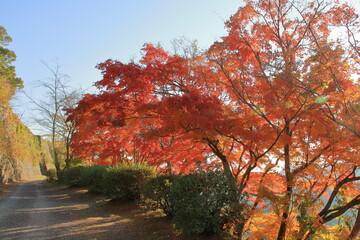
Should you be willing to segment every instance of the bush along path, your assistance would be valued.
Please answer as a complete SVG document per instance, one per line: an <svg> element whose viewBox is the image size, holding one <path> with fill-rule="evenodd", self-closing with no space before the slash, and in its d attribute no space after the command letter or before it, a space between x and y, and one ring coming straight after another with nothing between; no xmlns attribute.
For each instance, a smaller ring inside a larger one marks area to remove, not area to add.
<svg viewBox="0 0 360 240"><path fill-rule="evenodd" d="M172 224L176 230L184 235L176 235L174 230L170 230L171 239L179 238L180 239L202 238L207 239L239 239L238 233L242 232L247 212L247 200L246 196L240 195L238 187L228 180L223 171L199 169L186 175L157 175L154 170L150 167L142 165L128 165L124 165L107 167L96 165L89 167L79 167L69 168L59 173L59 181L74 187L83 187L92 192L95 192L110 200L114 200L136 204L142 208L154 211L160 214L160 216L167 216L166 225ZM159 219L153 218L154 225L150 227L152 234L155 233L153 229Z"/></svg>

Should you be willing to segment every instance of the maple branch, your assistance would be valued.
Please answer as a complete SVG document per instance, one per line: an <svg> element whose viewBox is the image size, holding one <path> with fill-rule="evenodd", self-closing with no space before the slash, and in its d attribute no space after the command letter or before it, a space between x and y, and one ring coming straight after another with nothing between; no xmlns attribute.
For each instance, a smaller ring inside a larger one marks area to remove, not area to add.
<svg viewBox="0 0 360 240"><path fill-rule="evenodd" d="M259 180L259 185L260 185L264 182L265 178L265 177L271 170L272 169L276 166L277 166L280 159L279 157L274 165L275 166L269 167L267 168L262 175L260 181ZM258 205L260 201L260 198L257 196L252 207L251 206L251 211L254 211Z"/></svg>
<svg viewBox="0 0 360 240"><path fill-rule="evenodd" d="M321 110L325 115L327 117L334 122L345 128L356 135L356 136L360 138L360 132L355 128L351 127L343 122L338 120L331 110L330 109L326 103L326 105L328 108L330 114L328 114L322 107Z"/></svg>
<svg viewBox="0 0 360 240"><path fill-rule="evenodd" d="M238 164L237 173L234 173L235 177L235 179L238 179L238 177L241 171L241 165L240 163ZM243 148L241 153L239 157L239 162L242 162L242 159L246 151L245 148Z"/></svg>
<svg viewBox="0 0 360 240"><path fill-rule="evenodd" d="M319 200L321 196L325 193L328 187L328 183L327 181L324 187L317 195L312 201L312 203L314 203L318 200Z"/></svg>
<svg viewBox="0 0 360 240"><path fill-rule="evenodd" d="M263 118L269 123L269 125L276 129L278 128L271 122L263 111L253 102L249 99L247 100L244 95L241 94L234 82L225 68L223 64L216 60L213 60L214 62L218 64L223 73L230 83L231 84L231 88L232 90L239 99L242 102L249 107L257 114ZM242 89L246 92L245 93L248 97L249 95L245 90L244 85ZM230 86L228 85L224 84L227 86Z"/></svg>
<svg viewBox="0 0 360 240"><path fill-rule="evenodd" d="M282 135L283 131L284 132L286 128L285 126L277 135L276 139L273 142L267 150L263 152L263 153L258 156L258 158L260 158L266 155L276 144Z"/></svg>
<svg viewBox="0 0 360 240"><path fill-rule="evenodd" d="M292 174L295 176L296 175L304 170L318 159L322 156L323 152L329 149L332 145L333 144L329 144L321 150L320 153L315 156L309 161L304 164L293 170Z"/></svg>
<svg viewBox="0 0 360 240"><path fill-rule="evenodd" d="M331 194L327 203L324 207L322 211L320 211L318 215L321 217L323 217L327 215L330 212L329 209L331 206L341 187L345 184L351 182L360 180L360 176L350 178L350 176L355 174L356 167L355 169L342 180L337 184Z"/></svg>
<svg viewBox="0 0 360 240"><path fill-rule="evenodd" d="M248 166L245 172L242 177L241 182L240 180L240 185L244 187L246 186L250 177L250 175L253 169L256 168L258 160L260 159L255 157L253 152L251 151L250 150L251 155L253 155L255 159L253 160L253 164L248 164Z"/></svg>
<svg viewBox="0 0 360 240"><path fill-rule="evenodd" d="M351 232L350 233L344 240L353 240L358 236L360 229L360 208L359 206L357 215L354 226L353 227Z"/></svg>
<svg viewBox="0 0 360 240"><path fill-rule="evenodd" d="M360 194L358 195L348 203L347 204L340 207L335 208L330 210L328 210L326 214L331 213L332 214L327 216L322 218L322 222L324 223L328 222L337 217L343 214L344 213L349 209L355 206L360 205ZM332 213L331 212L334 212Z"/></svg>
<svg viewBox="0 0 360 240"><path fill-rule="evenodd" d="M325 217L318 214L320 218L314 221L313 223L313 227L308 230L301 239L303 240L310 239L310 236L314 234L319 226L318 225L319 224L324 224L328 222L341 215L351 208L360 204L360 194L359 194L347 204L340 207L335 208L327 212L326 214L333 212L333 213ZM353 234L357 234L360 230L355 228L356 225L359 225L359 214L358 216L355 224L350 234L346 240L351 240L354 238L350 238ZM316 225L318 226L316 228L315 225ZM317 223L315 222L318 221Z"/></svg>
<svg viewBox="0 0 360 240"><path fill-rule="evenodd" d="M348 34L348 42L357 55L360 56L360 52L359 48L360 49L357 43L360 41L356 40L355 34L351 29L349 24L351 23L347 22L346 25L345 24Z"/></svg>
<svg viewBox="0 0 360 240"><path fill-rule="evenodd" d="M222 163L224 168L224 171L226 175L229 179L230 181L234 181L235 179L232 172L231 171L229 163L226 156L225 156L219 148L218 145L218 140L212 140L208 138L204 138L210 148L216 156L218 156Z"/></svg>

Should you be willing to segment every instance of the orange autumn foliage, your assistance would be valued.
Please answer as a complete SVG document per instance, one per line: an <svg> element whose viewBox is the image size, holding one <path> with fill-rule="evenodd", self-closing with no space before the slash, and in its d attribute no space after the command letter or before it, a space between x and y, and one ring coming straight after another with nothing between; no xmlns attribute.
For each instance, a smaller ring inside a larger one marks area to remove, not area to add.
<svg viewBox="0 0 360 240"><path fill-rule="evenodd" d="M251 199L247 228L240 236L247 231L257 238L284 239L290 235L298 239L308 239L322 231L326 223L360 207L359 181L360 111L360 86L353 76L359 72L359 54L352 38L349 42L340 36L338 41L334 41L333 32L345 26L349 32L357 21L355 10L346 5L331 4L315 1L304 4L298 4L285 0L247 0L245 6L240 8L226 23L228 34L202 54L191 58L169 53L163 49L149 44L144 45L142 58L139 62L123 63L111 59L97 66L103 73L103 79L96 83L100 93L85 96L77 108L70 112L69 119L76 122L76 132L73 143L74 152L80 157L97 163L116 164L129 161L146 162L162 169L177 172L187 172L196 167L222 167L230 179L236 180ZM256 227L256 223L276 225L276 230L269 232L260 227ZM355 231L347 228L343 233L352 235ZM265 221L269 217L276 222Z"/></svg>

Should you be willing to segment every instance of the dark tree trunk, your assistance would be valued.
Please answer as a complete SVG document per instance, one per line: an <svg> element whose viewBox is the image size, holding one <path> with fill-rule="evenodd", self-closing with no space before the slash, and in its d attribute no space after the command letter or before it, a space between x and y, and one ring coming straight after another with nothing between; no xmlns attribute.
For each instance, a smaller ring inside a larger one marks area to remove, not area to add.
<svg viewBox="0 0 360 240"><path fill-rule="evenodd" d="M347 238L344 240L354 240L359 236L360 230L360 206L358 209L357 217L354 225L351 232Z"/></svg>
<svg viewBox="0 0 360 240"><path fill-rule="evenodd" d="M293 176L291 171L290 162L290 144L285 144L284 149L284 155L285 171L286 183L287 187L286 196L286 201L284 205L281 222L278 234L277 240L284 240L286 235L288 217L289 217L290 208L290 204L292 195L293 187ZM286 120L285 134L291 137L290 122Z"/></svg>

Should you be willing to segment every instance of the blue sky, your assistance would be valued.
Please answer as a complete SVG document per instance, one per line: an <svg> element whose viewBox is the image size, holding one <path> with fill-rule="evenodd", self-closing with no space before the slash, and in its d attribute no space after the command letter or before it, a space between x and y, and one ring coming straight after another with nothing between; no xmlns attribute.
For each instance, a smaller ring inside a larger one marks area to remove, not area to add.
<svg viewBox="0 0 360 240"><path fill-rule="evenodd" d="M171 40L183 35L191 39L197 39L202 47L207 47L218 37L225 34L223 21L231 16L243 2L239 0L183 0L179 1L159 0L136 0L132 1L114 0L29 0L1 0L2 12L0 16L0 24L6 28L13 41L10 47L17 55L16 67L18 76L22 77L27 87L32 82L47 77L49 74L39 60L42 60L51 64L56 59L62 67L62 72L69 75L74 84L78 84L85 88L100 78L99 72L94 68L96 64L110 58L126 61L132 57L139 55L139 51L144 43L149 42L155 43L160 42L167 46Z"/></svg>

